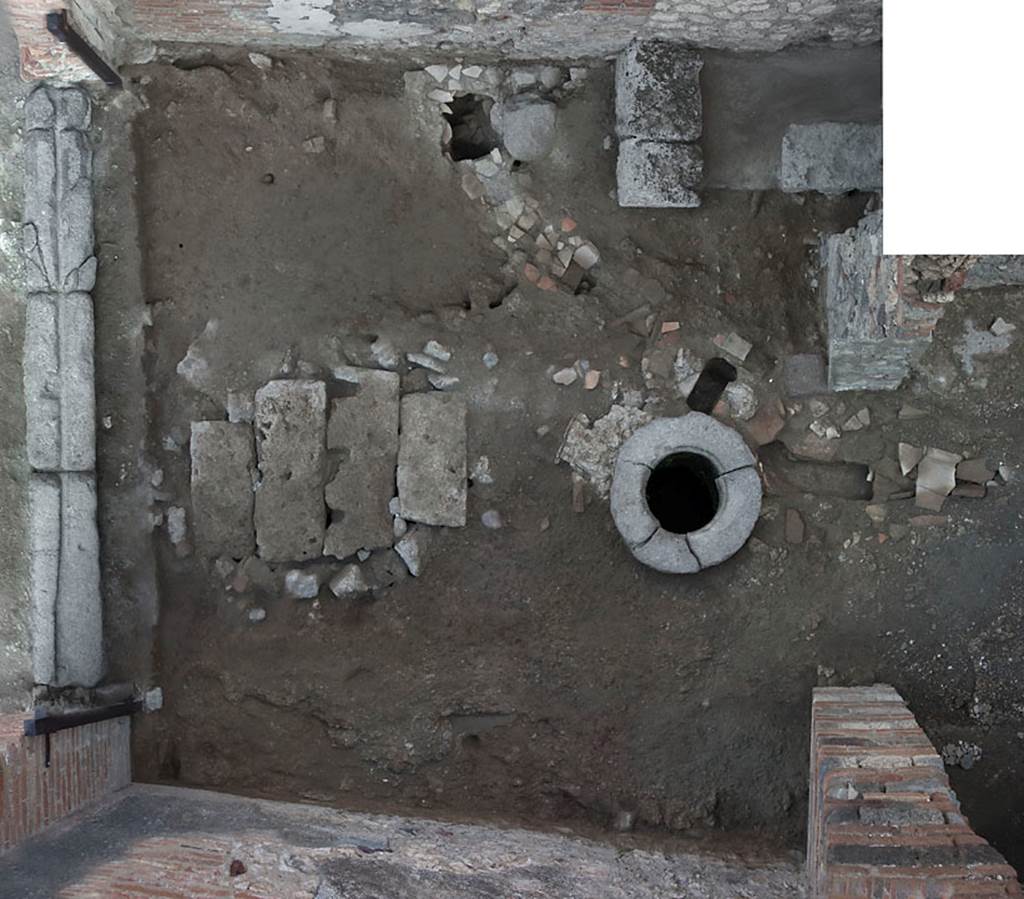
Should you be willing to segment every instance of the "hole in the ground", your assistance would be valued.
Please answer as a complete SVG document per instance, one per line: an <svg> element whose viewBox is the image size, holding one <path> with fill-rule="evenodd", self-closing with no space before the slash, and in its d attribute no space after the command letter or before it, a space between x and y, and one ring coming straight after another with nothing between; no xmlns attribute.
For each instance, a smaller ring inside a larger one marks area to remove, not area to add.
<svg viewBox="0 0 1024 899"><path fill-rule="evenodd" d="M727 386L737 378L736 368L726 360L720 357L714 357L706 363L687 399L687 405L694 411L710 414Z"/></svg>
<svg viewBox="0 0 1024 899"><path fill-rule="evenodd" d="M486 156L495 148L499 146L499 139L490 122L490 112L493 102L490 98L475 94L464 94L456 97L448 104L452 111L444 116L452 129L452 137L446 150L453 161L478 159Z"/></svg>
<svg viewBox="0 0 1024 899"><path fill-rule="evenodd" d="M720 499L716 483L717 471L710 459L697 453L687 452L678 452L665 457L653 469L646 486L646 498L649 509L662 527L669 532L683 534L698 530L708 524L714 517L718 509Z"/></svg>

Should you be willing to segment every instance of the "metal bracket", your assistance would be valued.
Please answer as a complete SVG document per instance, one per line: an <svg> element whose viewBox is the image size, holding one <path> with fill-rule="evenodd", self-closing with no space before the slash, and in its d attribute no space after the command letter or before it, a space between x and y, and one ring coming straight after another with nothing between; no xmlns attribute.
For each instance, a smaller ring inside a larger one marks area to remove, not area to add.
<svg viewBox="0 0 1024 899"><path fill-rule="evenodd" d="M123 86L122 79L73 28L69 23L66 9L45 14L47 31L58 41L65 44L76 55L109 87L119 89Z"/></svg>

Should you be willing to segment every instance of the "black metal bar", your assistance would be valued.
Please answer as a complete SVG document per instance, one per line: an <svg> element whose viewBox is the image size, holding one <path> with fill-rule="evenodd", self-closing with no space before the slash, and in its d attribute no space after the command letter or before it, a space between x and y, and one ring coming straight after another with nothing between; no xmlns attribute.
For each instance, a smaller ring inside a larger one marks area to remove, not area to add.
<svg viewBox="0 0 1024 899"><path fill-rule="evenodd" d="M24 721L24 735L29 736L39 736L46 735L66 729L132 714L141 710L143 706L142 700L131 700L104 707L52 715L42 709L37 709L34 717Z"/></svg>
<svg viewBox="0 0 1024 899"><path fill-rule="evenodd" d="M114 88L121 88L123 84L122 79L72 27L67 19L67 9L46 13L46 26L48 31L57 41L67 44L68 48L74 53L108 86Z"/></svg>

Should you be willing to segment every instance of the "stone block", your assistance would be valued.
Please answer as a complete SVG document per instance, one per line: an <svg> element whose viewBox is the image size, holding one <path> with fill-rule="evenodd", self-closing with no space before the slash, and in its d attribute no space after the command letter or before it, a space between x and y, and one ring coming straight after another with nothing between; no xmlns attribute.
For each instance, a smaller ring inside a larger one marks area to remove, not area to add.
<svg viewBox="0 0 1024 899"><path fill-rule="evenodd" d="M34 683L51 685L55 677L55 640L56 608L59 572L61 528L61 493L59 476L32 473L28 484L29 516L28 531L29 541L31 657Z"/></svg>
<svg viewBox="0 0 1024 899"><path fill-rule="evenodd" d="M227 556L239 560L252 554L255 545L253 519L253 482L255 463L252 429L248 424L219 421L198 421L191 424L191 494L196 550L207 557Z"/></svg>
<svg viewBox="0 0 1024 899"><path fill-rule="evenodd" d="M823 274L821 279L828 330L829 362L828 378L831 391L896 389L907 375L911 365L927 348L931 337L918 335L903 327L903 305L899 289L901 257L882 256L882 219L880 211L865 215L856 227L824 239L822 245Z"/></svg>
<svg viewBox="0 0 1024 899"><path fill-rule="evenodd" d="M467 473L466 450L466 407L463 398L455 394L410 394L401 399L401 420L397 480L400 518L427 524L455 527L464 527L466 520Z"/></svg>
<svg viewBox="0 0 1024 899"><path fill-rule="evenodd" d="M99 539L96 516L97 505L95 479L91 474L68 473L60 475L61 504L60 527L60 553L55 622L55 684L60 685L94 686L103 675L103 622L100 586Z"/></svg>
<svg viewBox="0 0 1024 899"><path fill-rule="evenodd" d="M840 194L852 190L869 191L880 190L882 186L882 130L880 125L852 123L818 123L802 125L790 125L783 137L781 155L780 186L784 192L817 191L828 194Z"/></svg>
<svg viewBox="0 0 1024 899"><path fill-rule="evenodd" d="M617 131L620 137L636 137L660 141L696 141L702 134L702 107L699 77L703 64L700 54L666 41L634 41L617 58L615 77L615 96Z"/></svg>
<svg viewBox="0 0 1024 899"><path fill-rule="evenodd" d="M95 465L94 329L92 301L88 294L73 293L63 296L36 294L29 297L26 307L26 326L23 356L23 375L26 403L26 441L29 464L38 471L90 471Z"/></svg>
<svg viewBox="0 0 1024 899"><path fill-rule="evenodd" d="M326 390L323 382L304 380L276 380L268 383L256 392L254 425L260 480L254 496L254 519L258 554L267 561L297 561L319 557L322 551L326 516L324 500L326 408Z"/></svg>
<svg viewBox="0 0 1024 899"><path fill-rule="evenodd" d="M700 205L700 199L694 188L700 184L703 171L702 153L697 145L630 138L620 141L617 168L618 204L623 207L658 208L692 208Z"/></svg>
<svg viewBox="0 0 1024 899"><path fill-rule="evenodd" d="M324 554L343 559L360 549L390 546L393 539L393 517L388 507L395 490L399 432L399 400L400 376L393 372L353 368L344 370L347 379L356 385L356 395L334 399L327 434L328 456L337 457L338 470L326 486L325 499L333 516L324 543Z"/></svg>
<svg viewBox="0 0 1024 899"><path fill-rule="evenodd" d="M514 159L528 162L543 159L551 152L556 139L557 108L554 103L528 95L517 95L494 107L492 114L493 123L507 151Z"/></svg>
<svg viewBox="0 0 1024 899"><path fill-rule="evenodd" d="M24 245L28 288L32 291L89 291L94 287L96 267L92 206L92 154L86 130L90 120L90 104L87 94L76 88L48 88L44 98L37 89L26 109L25 164Z"/></svg>

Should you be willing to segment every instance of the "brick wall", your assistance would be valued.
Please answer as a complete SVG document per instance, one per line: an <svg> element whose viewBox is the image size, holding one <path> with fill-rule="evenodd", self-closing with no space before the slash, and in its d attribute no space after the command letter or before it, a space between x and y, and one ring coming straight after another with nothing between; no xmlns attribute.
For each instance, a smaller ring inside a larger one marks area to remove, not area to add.
<svg viewBox="0 0 1024 899"><path fill-rule="evenodd" d="M129 718L125 717L90 724L54 733L50 738L50 767L45 766L46 738L23 736L24 714L0 716L0 853L7 850L82 807L128 785L130 781Z"/></svg>
<svg viewBox="0 0 1024 899"><path fill-rule="evenodd" d="M896 690L884 684L867 687L815 689L813 697L810 765L811 771L807 866L813 899L938 899L1022 896L1016 874L995 849L972 831L948 782L942 761Z"/></svg>

